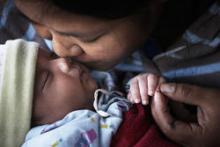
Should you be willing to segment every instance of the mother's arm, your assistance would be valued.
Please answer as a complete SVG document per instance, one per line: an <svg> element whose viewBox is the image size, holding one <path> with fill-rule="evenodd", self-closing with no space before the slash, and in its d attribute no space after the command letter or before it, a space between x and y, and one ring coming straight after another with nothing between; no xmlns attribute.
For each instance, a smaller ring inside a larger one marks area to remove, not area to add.
<svg viewBox="0 0 220 147"><path fill-rule="evenodd" d="M211 147L215 147L220 146L220 90L200 87L191 85L170 83L165 83L160 86L161 93L158 92L153 99L152 106L152 113L155 120L158 125L162 131L167 137L176 142L184 146L197 147L207 147L207 146ZM169 99L180 102L197 106L197 122L185 122L177 120L170 114L169 109L166 104L167 103L167 99Z"/></svg>

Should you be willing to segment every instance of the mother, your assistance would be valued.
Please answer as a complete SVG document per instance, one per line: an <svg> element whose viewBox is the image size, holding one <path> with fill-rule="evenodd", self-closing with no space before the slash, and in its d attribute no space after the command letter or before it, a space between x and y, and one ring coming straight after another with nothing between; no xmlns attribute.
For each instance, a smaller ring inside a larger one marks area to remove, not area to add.
<svg viewBox="0 0 220 147"><path fill-rule="evenodd" d="M99 69L109 69L131 54L136 49L145 43L153 29L159 15L159 11L162 5L162 0L144 0L129 2L131 1L103 1L95 0L91 1L77 0L72 1L64 0L16 0L16 4L19 10L32 21L41 37L52 40L54 51L60 56L68 56L86 64L88 67ZM218 132L220 131L220 113L219 115L220 107L219 90L185 84L166 83L161 85L160 89L167 98L197 106L197 122L195 123L177 121L169 112L166 103L165 97L154 98L152 105L152 113L154 118L165 135L180 144L187 146L218 146L220 143ZM220 88L220 81L214 81L212 76L208 82L203 80L211 75L215 75L215 79L219 79L219 74L212 67L212 72L202 72L202 65L214 63L218 61L218 52L219 44L218 40L219 34L219 13L216 8L217 4L211 10L190 28L179 42L169 49L173 50L160 55L153 60L160 72L169 79L181 82L185 82L212 87L216 87ZM187 19L181 15L176 18L166 20L172 25L172 21L178 22L182 19L187 22L183 26L179 27L174 22L176 29L183 29L190 23L190 19ZM171 38L176 38L179 34L172 30L168 33ZM170 37L164 36L165 44L162 39L159 42L167 45ZM199 3L195 3L195 1L187 1L190 3L187 12L194 12L189 8L193 2L198 7ZM167 24L162 22L162 27ZM166 31L161 33L163 36ZM170 5L166 6L171 9ZM209 3L205 1L205 5ZM189 66L194 68L186 68Z"/></svg>

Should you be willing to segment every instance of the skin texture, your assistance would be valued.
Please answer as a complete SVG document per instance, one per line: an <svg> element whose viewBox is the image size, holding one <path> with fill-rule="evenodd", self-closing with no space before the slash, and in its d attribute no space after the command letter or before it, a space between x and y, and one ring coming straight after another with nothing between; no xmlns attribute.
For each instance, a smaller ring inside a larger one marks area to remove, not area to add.
<svg viewBox="0 0 220 147"><path fill-rule="evenodd" d="M160 85L163 83L165 83L165 79L163 77L153 74L143 73L145 74L141 74L135 77L130 80L130 88L127 97L132 103L141 103L144 105L148 105L151 101L152 97L155 97L159 90ZM189 111L185 105L181 103L171 100L169 100L169 105L168 103L171 113L173 114L179 119L183 121L188 121L186 122L194 121L195 123L196 118L195 114Z"/></svg>
<svg viewBox="0 0 220 147"><path fill-rule="evenodd" d="M151 107L153 116L158 125L165 135L174 141L184 146L189 147L215 147L220 146L219 136L220 126L220 109L219 104L220 106L220 101L219 97L220 93L219 90L184 84L168 83L163 83L160 87L160 91L156 91ZM178 120L170 114L169 108L167 105L168 100L172 100L196 106L197 110L196 116L196 121L192 122L187 122Z"/></svg>
<svg viewBox="0 0 220 147"><path fill-rule="evenodd" d="M129 91L128 96L127 96L130 101L134 103L143 103L141 104L145 105L149 104L149 96L154 96L155 93L159 85L163 82L165 82L165 80L161 77L154 74L153 74L143 73L145 74L141 74L135 77L130 80L130 87Z"/></svg>
<svg viewBox="0 0 220 147"><path fill-rule="evenodd" d="M69 13L58 8L53 5L42 0L16 0L16 4L19 10L34 23L36 29L39 34L44 38L51 39L53 43L53 48L57 55L64 57L71 57L80 62L82 62L88 66L93 68L105 70L105 69L109 69L132 53L136 49L141 46L145 42L149 35L152 30L153 26L158 14L158 5L155 1L149 9L149 14L138 14L119 19L109 20L96 18L87 16L83 16L71 13Z"/></svg>
<svg viewBox="0 0 220 147"><path fill-rule="evenodd" d="M90 77L88 69L84 66L78 63L74 62L74 63L69 60L65 58L52 58L46 51L40 50L39 52L36 70L35 91L33 105L33 113L32 117L33 125L37 125L51 123L63 118L66 114L74 110L85 109L92 109L93 103L93 96L94 92L97 88L96 81Z"/></svg>
<svg viewBox="0 0 220 147"><path fill-rule="evenodd" d="M146 15L140 15L130 16L122 19L114 20L103 20L91 17L77 15L68 13L53 6L42 0L15 0L17 6L21 12L31 20L35 25L37 30L42 37L52 39L54 51L61 57L71 57L78 61L83 63L90 67L98 69L109 69L129 55L138 47L142 45L146 40L154 25L154 21L158 15L158 4L153 4L150 8L150 14ZM220 93L214 89L205 88L188 85L176 84L176 89L181 89L170 93L164 92L164 88L160 88L160 92L156 91L152 105L152 111L154 118L165 135L176 142L185 146L219 146L218 132L220 131L219 126L220 121L219 112L220 110L219 105L220 103L218 97ZM200 111L198 111L197 120L201 123L194 125L185 122L171 123L177 118L172 117L166 104L166 98L178 101L196 105ZM80 32L87 35L78 37ZM190 126L198 126L196 127L188 127Z"/></svg>

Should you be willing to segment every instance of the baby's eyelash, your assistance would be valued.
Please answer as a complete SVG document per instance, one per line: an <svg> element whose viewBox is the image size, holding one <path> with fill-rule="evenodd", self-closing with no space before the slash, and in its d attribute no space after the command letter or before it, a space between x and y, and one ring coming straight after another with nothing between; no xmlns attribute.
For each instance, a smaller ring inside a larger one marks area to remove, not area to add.
<svg viewBox="0 0 220 147"><path fill-rule="evenodd" d="M55 59L59 57L53 52L50 54L50 58L53 59Z"/></svg>

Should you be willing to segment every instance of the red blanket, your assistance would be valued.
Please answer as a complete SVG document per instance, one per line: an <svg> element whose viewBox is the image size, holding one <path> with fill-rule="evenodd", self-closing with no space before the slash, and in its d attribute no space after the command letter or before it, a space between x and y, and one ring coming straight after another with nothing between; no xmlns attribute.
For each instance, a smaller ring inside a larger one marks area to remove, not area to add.
<svg viewBox="0 0 220 147"><path fill-rule="evenodd" d="M124 115L123 121L116 135L114 136L113 137L111 145L113 147L178 147L178 145L177 145L166 138L161 133L158 128L155 124L151 116L151 113L149 107L145 107L139 104L137 105L133 105L133 107L127 112Z"/></svg>

